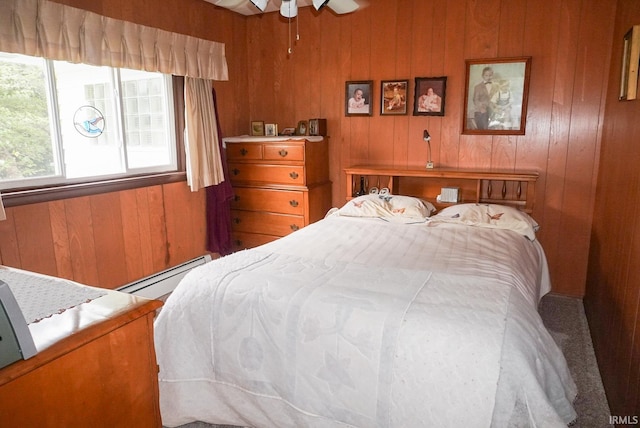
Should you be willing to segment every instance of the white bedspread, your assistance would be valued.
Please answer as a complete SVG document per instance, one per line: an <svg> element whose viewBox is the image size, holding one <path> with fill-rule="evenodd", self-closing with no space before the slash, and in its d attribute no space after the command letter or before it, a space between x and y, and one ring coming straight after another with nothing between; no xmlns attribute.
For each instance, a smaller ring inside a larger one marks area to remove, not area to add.
<svg viewBox="0 0 640 428"><path fill-rule="evenodd" d="M511 232L454 225L398 225L376 220L330 217L271 244L216 260L190 272L169 299L156 321L156 345L160 371L160 396L163 425L174 426L197 420L213 423L254 426L463 427L500 427L528 420L531 426L562 426L576 418L571 403L576 391L561 353L548 334L535 310L538 300L549 288L546 264L540 245Z"/></svg>

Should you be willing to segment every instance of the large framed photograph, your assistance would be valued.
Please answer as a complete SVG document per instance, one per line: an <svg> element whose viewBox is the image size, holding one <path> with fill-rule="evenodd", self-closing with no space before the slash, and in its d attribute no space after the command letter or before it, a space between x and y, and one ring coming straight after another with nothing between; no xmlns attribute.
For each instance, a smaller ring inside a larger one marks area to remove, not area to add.
<svg viewBox="0 0 640 428"><path fill-rule="evenodd" d="M517 58L489 59L466 60L465 101L462 129L462 134L497 135L525 135L527 105L530 75L531 57L521 57Z"/></svg>
<svg viewBox="0 0 640 428"><path fill-rule="evenodd" d="M637 98L638 74L638 69L640 61L640 25L635 25L626 33L623 39L623 51L621 68L620 89L619 100L633 100Z"/></svg>
<svg viewBox="0 0 640 428"><path fill-rule="evenodd" d="M444 116L445 112L445 107L446 77L417 77L415 80L415 90L413 116Z"/></svg>
<svg viewBox="0 0 640 428"><path fill-rule="evenodd" d="M380 115L403 115L407 114L407 102L408 88L409 80L395 80L391 81L381 81L381 99L380 103L381 107Z"/></svg>
<svg viewBox="0 0 640 428"><path fill-rule="evenodd" d="M372 116L373 111L372 107L373 81L347 81L345 87L345 116Z"/></svg>

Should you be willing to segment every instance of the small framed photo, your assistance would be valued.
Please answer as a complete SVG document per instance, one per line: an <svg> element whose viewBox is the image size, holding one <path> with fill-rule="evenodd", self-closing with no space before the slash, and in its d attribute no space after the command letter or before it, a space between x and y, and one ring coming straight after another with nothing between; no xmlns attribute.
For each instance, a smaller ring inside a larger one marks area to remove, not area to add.
<svg viewBox="0 0 640 428"><path fill-rule="evenodd" d="M462 129L462 134L491 135L525 135L525 130L531 61L531 57L521 57L517 58L489 59L466 60L465 101Z"/></svg>
<svg viewBox="0 0 640 428"><path fill-rule="evenodd" d="M278 135L277 128L277 124L265 124L265 136L276 136Z"/></svg>
<svg viewBox="0 0 640 428"><path fill-rule="evenodd" d="M445 98L447 77L417 77L415 80L415 91L413 113L414 116L445 116Z"/></svg>
<svg viewBox="0 0 640 428"><path fill-rule="evenodd" d="M295 135L296 130L297 129L292 127L288 127L283 129L281 135L286 136L291 136Z"/></svg>
<svg viewBox="0 0 640 428"><path fill-rule="evenodd" d="M327 123L326 119L313 118L315 119L309 119L309 136L326 136Z"/></svg>
<svg viewBox="0 0 640 428"><path fill-rule="evenodd" d="M373 81L347 81L345 87L345 116L372 116L373 111L372 108Z"/></svg>
<svg viewBox="0 0 640 428"><path fill-rule="evenodd" d="M381 81L381 115L403 115L407 114L407 102L408 88L409 80L396 80L392 81Z"/></svg>
<svg viewBox="0 0 640 428"><path fill-rule="evenodd" d="M297 127L296 131L296 135L307 135L308 129L307 121L299 121Z"/></svg>
<svg viewBox="0 0 640 428"><path fill-rule="evenodd" d="M251 124L251 135L254 136L264 136L265 134L265 125L263 121L252 121Z"/></svg>
<svg viewBox="0 0 640 428"><path fill-rule="evenodd" d="M640 25L634 25L625 35L623 39L623 51L621 68L620 89L619 100L633 100L637 98L638 74L638 69L640 61Z"/></svg>

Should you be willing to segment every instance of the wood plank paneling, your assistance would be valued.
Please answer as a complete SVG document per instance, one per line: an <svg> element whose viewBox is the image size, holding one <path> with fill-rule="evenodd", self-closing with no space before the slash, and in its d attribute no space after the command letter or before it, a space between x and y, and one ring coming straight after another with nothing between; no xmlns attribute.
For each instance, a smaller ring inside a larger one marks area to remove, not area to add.
<svg viewBox="0 0 640 428"><path fill-rule="evenodd" d="M50 220L57 270L56 275L63 278L74 279L73 271L72 258L71 252L69 246L70 242L67 225L67 221L64 201L61 200L57 201L53 201L49 203Z"/></svg>
<svg viewBox="0 0 640 428"><path fill-rule="evenodd" d="M586 295L584 301L595 350L612 415L627 416L640 415L640 277L638 270L640 263L640 228L637 223L640 212L640 171L637 166L640 162L640 147L637 143L637 137L640 133L640 104L636 101L618 101L619 78L621 69L622 38L628 29L640 20L640 4L633 0L618 0L617 4L610 72L606 75L608 86L604 118L601 124L578 122L571 132L597 133L602 125L597 185L589 245ZM583 80L592 73L584 72L588 61L580 61L581 52L578 53L579 82L574 88L574 103L586 116L587 110L596 108L589 99L593 96L592 82ZM567 162L574 168L590 163L590 149L570 140ZM564 197L571 208L564 211L576 215L581 203L565 191ZM564 176L567 182L576 180L575 172ZM579 223L589 223L588 218L580 218ZM591 47L582 54L591 53Z"/></svg>
<svg viewBox="0 0 640 428"><path fill-rule="evenodd" d="M91 214L96 253L96 259L99 261L96 266L100 285L107 288L115 288L127 282L128 278L126 268L127 253L125 253L124 234L120 195L116 192L91 196Z"/></svg>
<svg viewBox="0 0 640 428"><path fill-rule="evenodd" d="M16 231L13 210L9 209L6 209L6 220L0 222L0 252L2 263L5 265L18 267L22 265L18 247L18 237Z"/></svg>
<svg viewBox="0 0 640 428"><path fill-rule="evenodd" d="M84 284L95 286L100 285L97 267L98 262L95 249L96 243L94 239L93 226L93 220L91 216L91 206L90 197L82 197L78 198L68 199L64 201L69 241L69 251L73 256L71 260L73 272L73 279ZM32 206L24 206L28 209Z"/></svg>
<svg viewBox="0 0 640 428"><path fill-rule="evenodd" d="M17 207L13 210L15 229L16 235L20 237L18 243L18 247L20 255L21 266L25 269L47 274L56 274L57 270L56 268L54 248L49 213L48 205L44 203L39 203L28 207L24 206Z"/></svg>
<svg viewBox="0 0 640 428"><path fill-rule="evenodd" d="M421 137L423 129L429 129L432 136L433 157L437 165L462 168L535 169L541 173L540 185L534 216L542 225L541 242L548 248L554 292L583 296L588 249L590 214L595 188L594 180L604 93L608 66L586 58L609 58L615 4L593 0L502 0L449 2L442 0L405 0L396 2L373 2L356 13L339 17L320 11L321 25L305 28L304 42L310 51L319 51L322 58L337 54L339 64L327 69L332 79L319 78L315 90L320 96L319 116L328 118L329 133L340 135L330 143L331 159L340 159L340 165L331 164L334 205L341 205L345 197L342 168L360 163L420 166L426 163L427 149ZM461 135L461 122L464 97L465 59L532 56L532 69L526 132L524 136L489 136ZM407 78L411 80L410 100L412 104L414 78L447 75L446 113L444 117L412 116L412 106L407 117L380 116L380 81ZM280 32L286 24L262 15L247 18L249 31L257 34L247 46L249 58L257 58L259 66L249 63L248 81L252 88L268 88L276 78L272 74L283 60L278 37L267 39L267 34ZM297 113L299 101L307 96L306 86L293 96L261 95L251 89L249 99L253 119L268 118L276 123L289 123ZM344 117L343 84L350 80L374 80L374 115L370 117ZM291 69L295 76L313 76L315 64L294 62ZM334 21L341 27L338 45L325 43L327 31L335 31ZM585 78L589 78L589 97L584 94ZM602 28L600 32L591 31L595 26ZM293 102L289 109L281 105Z"/></svg>

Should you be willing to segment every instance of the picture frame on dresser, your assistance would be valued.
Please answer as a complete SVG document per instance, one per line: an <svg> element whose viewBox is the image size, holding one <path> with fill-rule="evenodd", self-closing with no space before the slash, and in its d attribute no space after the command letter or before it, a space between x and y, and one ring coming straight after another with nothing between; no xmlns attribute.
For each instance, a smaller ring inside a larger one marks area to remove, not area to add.
<svg viewBox="0 0 640 428"><path fill-rule="evenodd" d="M391 80L387 81L382 81L381 85L380 104L381 106L380 115L406 115L407 113L408 90L409 82L408 80Z"/></svg>
<svg viewBox="0 0 640 428"><path fill-rule="evenodd" d="M446 85L447 77L444 76L440 77L415 77L415 90L413 116L445 116Z"/></svg>
<svg viewBox="0 0 640 428"><path fill-rule="evenodd" d="M265 134L265 126L264 121L252 121L251 124L251 136L264 136Z"/></svg>
<svg viewBox="0 0 640 428"><path fill-rule="evenodd" d="M308 126L306 121L299 121L296 130L296 135L302 136L307 135L307 132Z"/></svg>
<svg viewBox="0 0 640 428"><path fill-rule="evenodd" d="M516 57L510 58L475 59L466 61L466 68L464 110L462 121L462 134L489 135L524 135L525 131L531 63L531 57Z"/></svg>
<svg viewBox="0 0 640 428"><path fill-rule="evenodd" d="M309 136L325 136L327 131L327 123L326 119L313 118L315 119L309 119Z"/></svg>
<svg viewBox="0 0 640 428"><path fill-rule="evenodd" d="M264 135L268 137L271 136L271 137L276 136L278 135L277 126L276 124L265 124L265 131Z"/></svg>

